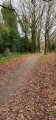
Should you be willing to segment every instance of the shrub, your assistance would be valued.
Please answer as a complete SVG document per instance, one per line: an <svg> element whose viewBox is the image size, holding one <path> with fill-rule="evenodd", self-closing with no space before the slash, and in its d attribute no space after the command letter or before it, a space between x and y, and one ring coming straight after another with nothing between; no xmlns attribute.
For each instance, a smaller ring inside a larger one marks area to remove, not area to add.
<svg viewBox="0 0 56 120"><path fill-rule="evenodd" d="M10 31L8 27L4 26L3 26L0 31L0 37L1 35L0 40L0 52L4 52L6 48L8 48L10 44Z"/></svg>
<svg viewBox="0 0 56 120"><path fill-rule="evenodd" d="M11 57L11 53L8 47L5 51L4 55L7 57L7 56Z"/></svg>

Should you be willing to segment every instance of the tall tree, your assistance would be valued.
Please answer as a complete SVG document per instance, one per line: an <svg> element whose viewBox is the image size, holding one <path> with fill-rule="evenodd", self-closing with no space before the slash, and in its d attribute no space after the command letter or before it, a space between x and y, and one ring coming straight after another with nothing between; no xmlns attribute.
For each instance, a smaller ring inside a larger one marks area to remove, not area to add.
<svg viewBox="0 0 56 120"><path fill-rule="evenodd" d="M51 17L53 12L52 7L53 7L53 3L48 2L47 10L46 14L46 18L45 31L45 54L49 52L47 51L51 52L51 48L50 39L49 35L50 37L50 33L53 26L53 17Z"/></svg>
<svg viewBox="0 0 56 120"><path fill-rule="evenodd" d="M25 46L27 53L28 51L28 34L29 30L28 21L26 15L25 16L23 13L22 18L18 17L18 23L19 21L23 34L24 32L25 42Z"/></svg>
<svg viewBox="0 0 56 120"><path fill-rule="evenodd" d="M4 3L3 6L4 6L8 9L2 8L1 11L3 16L4 22L5 25L9 27L10 31L10 47L13 48L11 47L16 46L16 38L18 31L17 23L17 19L15 14L13 10L10 11L10 9L13 9L11 4L11 0L10 3L8 5Z"/></svg>

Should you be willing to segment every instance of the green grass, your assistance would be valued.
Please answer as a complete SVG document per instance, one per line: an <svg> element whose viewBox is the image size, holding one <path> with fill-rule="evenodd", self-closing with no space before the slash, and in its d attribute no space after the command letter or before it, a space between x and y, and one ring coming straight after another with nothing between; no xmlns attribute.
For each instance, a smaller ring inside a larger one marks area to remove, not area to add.
<svg viewBox="0 0 56 120"><path fill-rule="evenodd" d="M56 115L56 112L53 113Z"/></svg>
<svg viewBox="0 0 56 120"><path fill-rule="evenodd" d="M16 52L12 52L10 57L5 57L4 54L0 54L0 64L3 64L7 62L7 61L12 59L15 58L22 56L22 55L26 55L28 53L22 53Z"/></svg>
<svg viewBox="0 0 56 120"><path fill-rule="evenodd" d="M6 62L6 61L12 59L8 57L3 57L1 58L0 59L0 64L2 64Z"/></svg>

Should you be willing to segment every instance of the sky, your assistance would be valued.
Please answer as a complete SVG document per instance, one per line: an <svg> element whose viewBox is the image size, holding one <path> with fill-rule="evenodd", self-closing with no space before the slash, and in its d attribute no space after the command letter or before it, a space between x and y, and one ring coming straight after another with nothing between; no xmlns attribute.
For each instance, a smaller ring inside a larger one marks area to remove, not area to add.
<svg viewBox="0 0 56 120"><path fill-rule="evenodd" d="M0 0L0 3L4 3L2 2L6 0Z"/></svg>

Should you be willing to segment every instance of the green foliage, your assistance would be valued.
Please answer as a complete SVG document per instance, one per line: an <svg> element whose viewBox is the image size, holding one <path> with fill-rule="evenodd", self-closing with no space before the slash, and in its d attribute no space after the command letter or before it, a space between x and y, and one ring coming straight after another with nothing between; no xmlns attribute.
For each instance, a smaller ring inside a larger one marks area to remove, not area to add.
<svg viewBox="0 0 56 120"><path fill-rule="evenodd" d="M28 39L28 51L31 52L32 50L32 43L31 39Z"/></svg>
<svg viewBox="0 0 56 120"><path fill-rule="evenodd" d="M25 37L20 37L18 41L17 39L17 51L23 53L24 52L31 52L31 48L32 44L30 39L27 40L28 47L28 51L27 51L26 46Z"/></svg>
<svg viewBox="0 0 56 120"><path fill-rule="evenodd" d="M10 59L9 57L3 57L1 58L0 59L0 64L2 64L6 62L7 60L11 60Z"/></svg>
<svg viewBox="0 0 56 120"><path fill-rule="evenodd" d="M20 40L17 40L17 51L22 52L26 52L25 43L25 38L24 37L20 37Z"/></svg>
<svg viewBox="0 0 56 120"><path fill-rule="evenodd" d="M1 33L0 46L0 52L4 52L6 48L8 48L12 51L17 51L22 53L23 52L29 52L27 51L31 52L32 48L31 40L28 40L29 29L28 20L24 14L23 15L21 20L19 17L17 22L17 18L13 10L9 10L14 8L12 6L11 4L7 4L7 6L4 2L3 6L7 7L6 8L2 8L1 10L4 22L4 24L1 30L0 35ZM20 23L22 30L24 34L24 37L20 37L18 30L17 23L19 22ZM35 50L35 44L34 40L33 40L34 46L33 50L34 48ZM35 39L35 35L33 32L34 36L33 34L34 38L32 38Z"/></svg>
<svg viewBox="0 0 56 120"><path fill-rule="evenodd" d="M3 6L1 10L2 15L3 19L3 24L0 23L0 53L4 53L7 48L9 48L11 52L12 51L17 51L22 53L23 52L29 52L27 51L35 53L33 52L40 52L40 30L38 33L38 45L36 42L36 31L37 33L36 29L37 31L36 27L36 23L35 18L33 19L32 17L32 22L30 26L29 24L29 20L24 12L23 12L21 17L18 16L18 20L16 15L15 13L11 4L12 3L5 4L7 3L3 3ZM48 34L49 33L45 34L45 51L44 51L46 55L48 52L51 52L51 50L56 52L56 43L53 39L52 43L50 39L50 41L48 41L49 37L48 39ZM20 37L20 35L18 31L18 21L20 25L23 33L24 33L24 37ZM30 30L31 32L31 40L28 39L29 34L30 36ZM35 16L34 14L36 13L33 13L33 17Z"/></svg>
<svg viewBox="0 0 56 120"><path fill-rule="evenodd" d="M37 50L40 54L40 39L38 37L38 41Z"/></svg>
<svg viewBox="0 0 56 120"><path fill-rule="evenodd" d="M4 55L0 53L0 58L4 57L2 56Z"/></svg>
<svg viewBox="0 0 56 120"><path fill-rule="evenodd" d="M56 115L56 112L53 113Z"/></svg>
<svg viewBox="0 0 56 120"><path fill-rule="evenodd" d="M52 42L51 47L52 50L55 50L56 48L56 42Z"/></svg>
<svg viewBox="0 0 56 120"><path fill-rule="evenodd" d="M11 50L13 46L16 46L17 40L18 30L17 23L17 19L15 14L13 10L9 10L9 9L2 8L1 12L2 12L3 17L5 26L8 26L10 31L10 45L9 47ZM12 5L11 4L7 5L4 4L4 6L6 6L8 8L12 9Z"/></svg>
<svg viewBox="0 0 56 120"><path fill-rule="evenodd" d="M13 10L9 10L9 9L2 8L1 13L2 11L3 18L5 21L5 25L8 25L11 30L14 28L17 30L18 30L17 27L17 22L16 15L15 15ZM4 2L4 6L8 8L13 9L11 4L7 5L6 6ZM14 29L14 31L15 31L15 30Z"/></svg>
<svg viewBox="0 0 56 120"><path fill-rule="evenodd" d="M5 54L0 54L0 64L6 63L7 61L12 59L12 58L16 58L22 56L22 55L26 55L26 53L14 52L12 52L11 55L11 57L9 56L5 57Z"/></svg>
<svg viewBox="0 0 56 120"><path fill-rule="evenodd" d="M48 44L48 51L51 52L51 44L49 39Z"/></svg>
<svg viewBox="0 0 56 120"><path fill-rule="evenodd" d="M4 52L7 47L9 47L10 43L10 32L9 28L3 25L3 26L0 31L0 37L1 35L0 40L0 52Z"/></svg>
<svg viewBox="0 0 56 120"><path fill-rule="evenodd" d="M13 58L21 57L19 56L26 55L25 51L24 53L17 52L13 52L10 54L14 57Z"/></svg>
<svg viewBox="0 0 56 120"><path fill-rule="evenodd" d="M3 51L3 41L0 37L0 53L4 52Z"/></svg>

